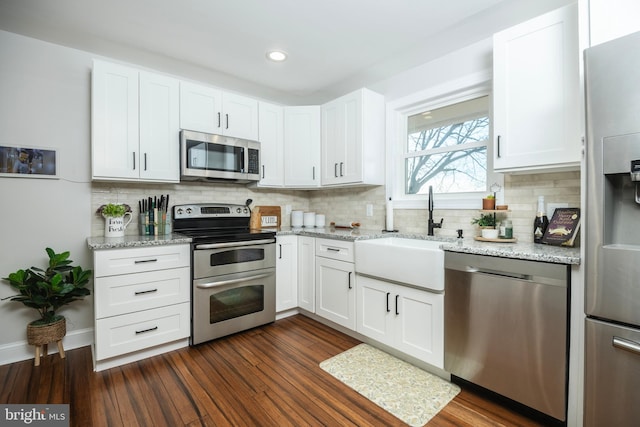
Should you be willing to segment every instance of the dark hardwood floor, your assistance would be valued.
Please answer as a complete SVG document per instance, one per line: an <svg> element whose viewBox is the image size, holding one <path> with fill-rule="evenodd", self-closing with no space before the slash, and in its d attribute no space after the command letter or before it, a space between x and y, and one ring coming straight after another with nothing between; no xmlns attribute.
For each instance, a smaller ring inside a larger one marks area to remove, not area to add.
<svg viewBox="0 0 640 427"><path fill-rule="evenodd" d="M399 420L318 368L320 362L356 345L360 342L300 314L265 326L191 348L187 348L97 373L93 372L90 346L66 352L66 359L60 359L57 354L43 358L40 367L34 367L31 360L0 366L0 403L69 403L72 426L299 426L363 426L404 425ZM427 426L535 426L540 425L465 389L430 422Z"/></svg>

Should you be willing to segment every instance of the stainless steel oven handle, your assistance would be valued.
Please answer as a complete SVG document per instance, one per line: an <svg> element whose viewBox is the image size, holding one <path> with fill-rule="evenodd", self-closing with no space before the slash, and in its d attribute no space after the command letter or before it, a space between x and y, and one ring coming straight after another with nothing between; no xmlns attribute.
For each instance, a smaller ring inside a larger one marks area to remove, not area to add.
<svg viewBox="0 0 640 427"><path fill-rule="evenodd" d="M612 346L640 355L640 344L633 341L618 337L614 336L612 340Z"/></svg>
<svg viewBox="0 0 640 427"><path fill-rule="evenodd" d="M217 243L196 245L194 249L199 250L212 249L233 247L247 246L261 244L266 244L275 243L275 239L260 239L262 240L257 240L234 242Z"/></svg>
<svg viewBox="0 0 640 427"><path fill-rule="evenodd" d="M274 274L272 273L261 274L252 276L235 279L226 280L201 284L196 285L197 288L204 289L208 289L221 286L239 283L268 277Z"/></svg>

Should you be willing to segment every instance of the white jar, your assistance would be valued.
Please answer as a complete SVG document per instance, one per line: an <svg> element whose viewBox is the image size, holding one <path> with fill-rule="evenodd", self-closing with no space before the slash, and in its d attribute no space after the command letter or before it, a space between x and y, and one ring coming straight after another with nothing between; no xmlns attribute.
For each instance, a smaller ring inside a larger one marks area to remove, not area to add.
<svg viewBox="0 0 640 427"><path fill-rule="evenodd" d="M323 214L316 214L315 219L315 227L321 227L319 228L325 227L325 215Z"/></svg>
<svg viewBox="0 0 640 427"><path fill-rule="evenodd" d="M303 222L303 226L306 227L315 227L315 216L316 216L315 212L306 212L304 213Z"/></svg>
<svg viewBox="0 0 640 427"><path fill-rule="evenodd" d="M302 227L303 225L303 211L292 211L291 214L291 226L294 227Z"/></svg>

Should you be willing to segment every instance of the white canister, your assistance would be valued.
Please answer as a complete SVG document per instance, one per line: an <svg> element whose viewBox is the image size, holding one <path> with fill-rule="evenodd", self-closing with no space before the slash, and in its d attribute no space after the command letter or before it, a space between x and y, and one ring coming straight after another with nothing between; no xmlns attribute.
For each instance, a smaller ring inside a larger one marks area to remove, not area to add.
<svg viewBox="0 0 640 427"><path fill-rule="evenodd" d="M303 222L303 226L306 227L315 227L315 216L316 216L315 212L306 212L304 213Z"/></svg>
<svg viewBox="0 0 640 427"><path fill-rule="evenodd" d="M323 214L316 214L315 219L315 226L320 228L325 227L325 215Z"/></svg>
<svg viewBox="0 0 640 427"><path fill-rule="evenodd" d="M303 211L292 211L291 214L291 226L294 227L302 227L303 225Z"/></svg>

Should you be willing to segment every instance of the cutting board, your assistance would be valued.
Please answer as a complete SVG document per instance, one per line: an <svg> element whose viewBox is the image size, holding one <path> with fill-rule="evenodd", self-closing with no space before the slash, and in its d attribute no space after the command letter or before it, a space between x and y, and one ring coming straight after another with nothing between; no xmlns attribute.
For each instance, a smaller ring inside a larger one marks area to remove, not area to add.
<svg viewBox="0 0 640 427"><path fill-rule="evenodd" d="M281 206L257 206L252 209L250 224L250 229L271 228L279 228L281 225Z"/></svg>

